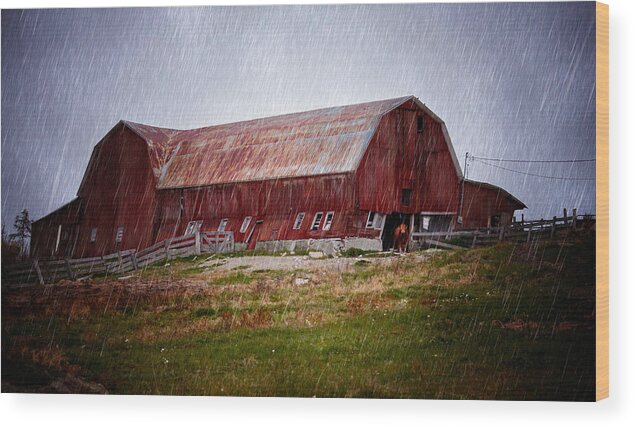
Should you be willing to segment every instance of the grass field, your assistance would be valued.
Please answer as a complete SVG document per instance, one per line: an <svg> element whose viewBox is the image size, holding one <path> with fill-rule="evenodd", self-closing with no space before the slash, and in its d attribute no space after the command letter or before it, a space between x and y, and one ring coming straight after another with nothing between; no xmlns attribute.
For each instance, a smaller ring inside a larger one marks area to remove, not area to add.
<svg viewBox="0 0 634 427"><path fill-rule="evenodd" d="M199 268L196 260L179 260L166 267L156 266L131 279L101 278L88 282L66 282L45 287L2 291L2 391L51 391L50 382L65 376L103 385L111 394L148 394L471 399L594 400L595 308L595 243L593 234L578 234L563 239L526 244L502 244L487 248L401 257L384 266L358 261L349 271L219 271ZM71 391L85 391L78 386Z"/></svg>

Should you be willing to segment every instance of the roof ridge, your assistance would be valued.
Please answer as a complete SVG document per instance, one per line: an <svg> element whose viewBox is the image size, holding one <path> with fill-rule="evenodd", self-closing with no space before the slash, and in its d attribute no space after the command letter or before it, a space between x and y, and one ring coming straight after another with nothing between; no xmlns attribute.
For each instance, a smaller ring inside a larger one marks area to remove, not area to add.
<svg viewBox="0 0 634 427"><path fill-rule="evenodd" d="M137 126L146 127L154 129L172 131L178 132L187 131L184 129L179 129L163 127L152 125L141 123L123 119L121 119L120 122L127 126Z"/></svg>
<svg viewBox="0 0 634 427"><path fill-rule="evenodd" d="M205 130L216 127L228 125L235 125L243 123L247 123L276 118L288 118L289 116L312 113L323 112L343 108L359 107L363 105L386 103L394 103L399 102L399 104L415 98L414 94L405 96L351 104L339 105L299 111L255 118L222 123L186 129L179 129L163 127L136 122L123 119L119 120L126 125L147 127L158 130L167 131L171 131L177 133ZM390 108L381 114L383 114L392 110Z"/></svg>

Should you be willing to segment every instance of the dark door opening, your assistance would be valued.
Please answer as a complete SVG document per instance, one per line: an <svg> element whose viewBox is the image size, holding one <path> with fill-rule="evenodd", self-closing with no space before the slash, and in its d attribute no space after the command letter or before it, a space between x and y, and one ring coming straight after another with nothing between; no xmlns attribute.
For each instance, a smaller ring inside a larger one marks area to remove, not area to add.
<svg viewBox="0 0 634 427"><path fill-rule="evenodd" d="M408 228L408 232L412 233L410 229L410 214L396 213L391 214L387 215L383 231L382 244L383 242L383 250L387 251L393 248L394 242L394 232L397 226L402 223L406 224Z"/></svg>
<svg viewBox="0 0 634 427"><path fill-rule="evenodd" d="M246 244L247 242L247 250L254 250L257 242L259 238L261 225L263 222L263 220L256 220L250 232L245 241Z"/></svg>

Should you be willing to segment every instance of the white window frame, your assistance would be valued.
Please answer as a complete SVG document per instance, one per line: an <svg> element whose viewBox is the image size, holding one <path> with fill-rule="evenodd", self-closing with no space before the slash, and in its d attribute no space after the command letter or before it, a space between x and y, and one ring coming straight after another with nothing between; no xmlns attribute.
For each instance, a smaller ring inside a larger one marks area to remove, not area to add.
<svg viewBox="0 0 634 427"><path fill-rule="evenodd" d="M377 212L375 216L374 227L374 229L378 230L382 230L384 226L386 218L386 214L379 213Z"/></svg>
<svg viewBox="0 0 634 427"><path fill-rule="evenodd" d="M299 212L296 216L295 221L293 226L293 230L297 230L301 229L301 226L305 217L305 212Z"/></svg>
<svg viewBox="0 0 634 427"><path fill-rule="evenodd" d="M382 230L385 222L386 215L379 212L369 212L368 217L366 221L366 228L371 228L377 230Z"/></svg>
<svg viewBox="0 0 634 427"><path fill-rule="evenodd" d="M124 233L124 229L125 229L123 225L119 226L118 225L115 237L115 243L121 243L123 239Z"/></svg>
<svg viewBox="0 0 634 427"><path fill-rule="evenodd" d="M229 223L229 218L222 218L219 224L217 231L220 232L225 232L226 228Z"/></svg>
<svg viewBox="0 0 634 427"><path fill-rule="evenodd" d="M250 225L252 218L251 216L247 216L243 219L243 223L241 224L240 233L246 233L247 230Z"/></svg>
<svg viewBox="0 0 634 427"><path fill-rule="evenodd" d="M421 232L425 232L429 230L429 228L431 221L431 215L421 215L420 222L420 226Z"/></svg>
<svg viewBox="0 0 634 427"><path fill-rule="evenodd" d="M184 235L194 234L200 231L200 229L202 226L203 221L202 220L198 220L196 221L190 221L188 224L184 233Z"/></svg>
<svg viewBox="0 0 634 427"><path fill-rule="evenodd" d="M320 225L324 215L323 211L319 211L321 212L316 212L311 226L310 231L315 231L319 230Z"/></svg>
<svg viewBox="0 0 634 427"><path fill-rule="evenodd" d="M334 216L335 212L334 211L331 211L327 212L324 218L322 229L322 230L327 231L331 229L332 223L334 219Z"/></svg>
<svg viewBox="0 0 634 427"><path fill-rule="evenodd" d="M91 230L90 238L90 242L92 243L96 241L98 228L96 227L92 227Z"/></svg>
<svg viewBox="0 0 634 427"><path fill-rule="evenodd" d="M370 211L368 214L368 216L366 222L366 228L374 228L374 222L376 214L376 212Z"/></svg>

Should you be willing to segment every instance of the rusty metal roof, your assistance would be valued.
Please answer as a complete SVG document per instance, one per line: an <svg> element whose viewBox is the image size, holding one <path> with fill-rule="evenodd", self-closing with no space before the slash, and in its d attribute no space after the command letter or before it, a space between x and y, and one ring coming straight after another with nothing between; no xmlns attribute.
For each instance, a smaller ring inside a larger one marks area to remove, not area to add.
<svg viewBox="0 0 634 427"><path fill-rule="evenodd" d="M292 177L347 173L356 169L383 115L415 97L408 96L398 98L353 105L329 108L188 130L165 129L129 122L123 123L147 141L153 169L159 179L157 188L164 189L203 186L226 183L274 179Z"/></svg>

